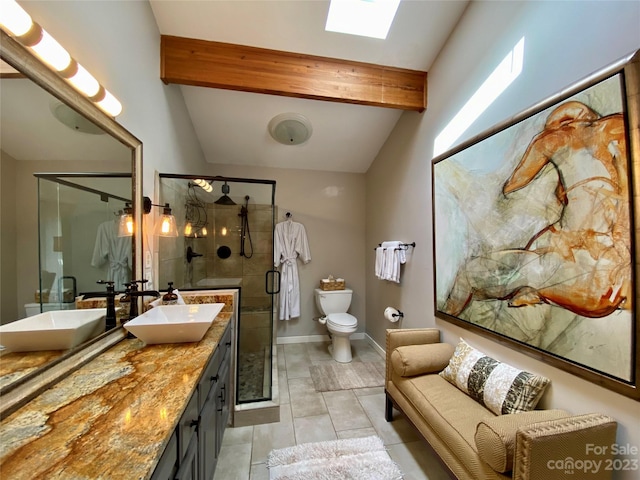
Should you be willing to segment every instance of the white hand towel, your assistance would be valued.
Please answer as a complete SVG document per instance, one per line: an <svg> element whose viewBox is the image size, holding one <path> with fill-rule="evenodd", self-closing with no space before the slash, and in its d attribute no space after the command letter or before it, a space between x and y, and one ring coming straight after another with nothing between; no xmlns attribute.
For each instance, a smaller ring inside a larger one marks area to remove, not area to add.
<svg viewBox="0 0 640 480"><path fill-rule="evenodd" d="M401 245L402 245L402 241L384 241L381 246L384 250L383 258L384 258L382 279L398 283L400 282L400 268L401 258L400 253L403 252Z"/></svg>
<svg viewBox="0 0 640 480"><path fill-rule="evenodd" d="M375 268L375 274L378 279L383 279L384 263L384 248L380 247L376 247Z"/></svg>

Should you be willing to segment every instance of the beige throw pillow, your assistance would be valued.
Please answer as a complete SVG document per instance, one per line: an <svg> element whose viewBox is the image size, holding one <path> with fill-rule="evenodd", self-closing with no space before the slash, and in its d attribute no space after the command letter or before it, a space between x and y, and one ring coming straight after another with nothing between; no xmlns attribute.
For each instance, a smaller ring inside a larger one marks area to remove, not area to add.
<svg viewBox="0 0 640 480"><path fill-rule="evenodd" d="M493 412L497 415L529 411L534 409L549 383L549 379L529 373L498 361L473 348L461 339L448 365L440 374L444 378Z"/></svg>

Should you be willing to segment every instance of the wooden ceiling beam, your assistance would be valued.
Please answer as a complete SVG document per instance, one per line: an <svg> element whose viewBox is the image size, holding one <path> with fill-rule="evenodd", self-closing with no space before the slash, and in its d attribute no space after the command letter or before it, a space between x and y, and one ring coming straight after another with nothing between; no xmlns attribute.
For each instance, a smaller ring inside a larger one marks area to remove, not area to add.
<svg viewBox="0 0 640 480"><path fill-rule="evenodd" d="M197 86L356 104L423 112L426 107L427 72L293 53L189 38L161 35L161 80L166 83Z"/></svg>

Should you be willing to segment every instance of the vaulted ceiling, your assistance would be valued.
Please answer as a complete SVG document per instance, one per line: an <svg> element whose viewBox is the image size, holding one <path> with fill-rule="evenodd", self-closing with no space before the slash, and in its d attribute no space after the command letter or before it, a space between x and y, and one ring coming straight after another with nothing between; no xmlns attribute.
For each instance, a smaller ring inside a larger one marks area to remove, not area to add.
<svg viewBox="0 0 640 480"><path fill-rule="evenodd" d="M468 0L402 0L386 41L324 31L329 2L324 0L200 1L149 0L163 39L162 75L165 82L179 84L206 160L211 163L353 172L366 172L404 110L421 111L428 102L428 85L423 82L425 75L466 7ZM267 127L273 116L288 112L302 114L310 121L313 131L311 138L301 145L281 145L271 138ZM417 88L422 81L426 91Z"/></svg>

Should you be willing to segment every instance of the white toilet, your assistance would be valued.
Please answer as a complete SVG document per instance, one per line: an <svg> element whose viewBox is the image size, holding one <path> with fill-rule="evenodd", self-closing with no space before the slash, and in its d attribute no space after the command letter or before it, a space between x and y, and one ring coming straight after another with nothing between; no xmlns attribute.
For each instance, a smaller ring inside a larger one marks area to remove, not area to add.
<svg viewBox="0 0 640 480"><path fill-rule="evenodd" d="M331 354L335 361L342 363L348 363L352 361L351 346L349 336L357 330L357 319L352 315L346 313L350 305L353 291L349 289L326 291L316 288L315 293L316 306L324 316L319 321L326 324L332 339Z"/></svg>

